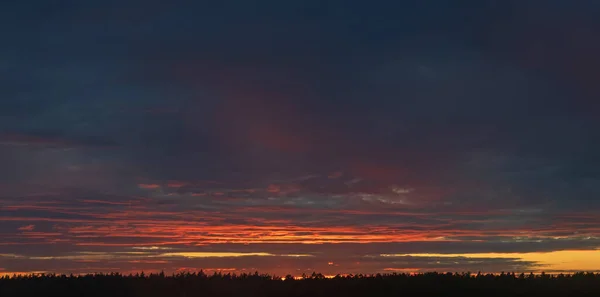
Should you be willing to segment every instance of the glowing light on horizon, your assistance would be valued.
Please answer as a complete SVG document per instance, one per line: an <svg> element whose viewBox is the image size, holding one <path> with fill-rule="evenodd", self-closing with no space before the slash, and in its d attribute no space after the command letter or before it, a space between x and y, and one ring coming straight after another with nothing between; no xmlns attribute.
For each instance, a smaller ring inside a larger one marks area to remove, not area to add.
<svg viewBox="0 0 600 297"><path fill-rule="evenodd" d="M519 253L475 253L453 254L422 253L406 254L380 254L381 257L421 257L458 258L495 259L512 259L535 263L536 270L542 271L545 270L566 272L573 271L600 271L600 250L566 250L564 251L541 252Z"/></svg>

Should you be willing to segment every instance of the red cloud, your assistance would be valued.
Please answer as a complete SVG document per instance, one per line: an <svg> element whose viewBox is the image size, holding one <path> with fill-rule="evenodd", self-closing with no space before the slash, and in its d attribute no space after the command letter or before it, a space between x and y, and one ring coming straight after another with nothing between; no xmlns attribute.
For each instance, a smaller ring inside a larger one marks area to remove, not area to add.
<svg viewBox="0 0 600 297"><path fill-rule="evenodd" d="M23 231L33 231L35 227L35 225L27 225L25 226L19 227L18 230Z"/></svg>
<svg viewBox="0 0 600 297"><path fill-rule="evenodd" d="M170 188L178 188L182 187L186 185L186 183L177 181L169 181L167 185Z"/></svg>
<svg viewBox="0 0 600 297"><path fill-rule="evenodd" d="M313 129L314 123L303 118L300 108L291 103L288 99L290 92L282 93L263 90L258 90L254 87L242 86L234 92L225 92L223 102L218 111L216 119L219 129L224 137L224 141L233 145L239 145L239 140L244 145L257 146L271 150L292 153L306 152L314 148L314 138L310 135L319 129Z"/></svg>
<svg viewBox="0 0 600 297"><path fill-rule="evenodd" d="M333 179L335 179L341 177L343 174L343 172L339 171L338 172L334 172L328 175L328 178Z"/></svg>
<svg viewBox="0 0 600 297"><path fill-rule="evenodd" d="M272 184L267 187L267 192L274 193L278 193L280 191L280 187L276 185L275 185Z"/></svg>

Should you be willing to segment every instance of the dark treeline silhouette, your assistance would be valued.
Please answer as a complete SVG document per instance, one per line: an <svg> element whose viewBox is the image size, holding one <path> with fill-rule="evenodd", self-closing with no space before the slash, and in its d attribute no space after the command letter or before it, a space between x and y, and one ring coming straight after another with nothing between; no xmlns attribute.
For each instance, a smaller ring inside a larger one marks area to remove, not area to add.
<svg viewBox="0 0 600 297"><path fill-rule="evenodd" d="M289 275L283 278L259 273L238 275L216 273L210 274L200 273L181 273L167 276L163 273L157 274L147 274L123 275L118 273L81 275L51 275L6 276L0 279L0 296L34 296L38 297L57 296L142 296L146 297L165 296L173 297L186 296L242 296L246 297L261 296L329 296L362 296L366 297L375 296L502 296L506 297L519 296L600 296L600 274L590 273L561 274L557 275L541 274L520 274L508 273L496 274L444 273L352 275L329 278L317 273L296 279Z"/></svg>

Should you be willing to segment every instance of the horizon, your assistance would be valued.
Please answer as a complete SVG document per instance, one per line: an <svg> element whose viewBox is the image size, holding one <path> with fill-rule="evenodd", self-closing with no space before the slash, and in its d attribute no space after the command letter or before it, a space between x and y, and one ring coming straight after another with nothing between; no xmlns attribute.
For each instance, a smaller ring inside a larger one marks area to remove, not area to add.
<svg viewBox="0 0 600 297"><path fill-rule="evenodd" d="M39 272L73 274L149 271L171 273L196 269L246 271L295 276L316 271L325 275L439 271L600 272L600 84L599 2L550 0L542 2L509 0L425 1L272 1L217 3L163 3L145 0L52 3L41 1L3 4L0 15L5 25L0 87L0 275Z"/></svg>
<svg viewBox="0 0 600 297"><path fill-rule="evenodd" d="M466 273L474 275L479 273L487 275L499 275L505 273L520 274L572 275L578 273L600 273L598 258L589 257L597 255L598 250L591 251L583 250L566 251L515 253L499 253L451 254L422 254L390 255L382 254L377 256L384 257L428 257L436 259L460 260L477 259L519 259L525 261L536 261L540 268L528 270L488 271L474 270L442 270L411 268L385 269L380 271L368 272L345 273L338 270L333 274L322 274L327 278L332 278L336 276L369 275L384 274L382 275L403 274L414 275L432 273L445 273L462 274ZM100 275L116 273L126 276L134 275L142 273L151 274L165 273L165 275L175 275L183 273L198 273L202 272L208 275L217 274L229 274L233 275L263 273L255 269L239 268L184 267L173 270L156 269L140 270L89 271L77 273L67 270L17 272L19 271L8 272L0 271L0 277L17 275L18 276L51 275L50 274L83 276L88 275ZM302 279L302 275L308 275L321 272L309 269L302 271L287 272L270 269L271 273L265 273L271 276L291 275L296 279ZM306 255L293 255L293 257L303 257ZM220 255L216 257L227 257L230 255ZM279 255L260 255L275 257ZM332 261L328 265L336 265ZM242 257L238 255L233 257Z"/></svg>
<svg viewBox="0 0 600 297"><path fill-rule="evenodd" d="M540 272L483 272L479 271L475 272L467 271L462 272L452 271L402 272L389 272L366 274L347 274L325 275L319 272L305 273L299 276L287 274L288 275L269 274L261 273L257 271L252 272L248 271L234 272L230 270L207 270L199 269L192 271L181 271L168 274L163 271L150 271L152 272L141 271L125 273L113 272L106 272L78 274L73 274L38 272L4 274L0 273L0 279L48 277L52 278L57 277L67 277L71 278L115 276L126 278L144 278L161 277L170 278L184 276L225 277L238 277L253 276L268 277L272 280L279 280L284 281L292 279L297 280L320 278L328 279L361 277L364 278L405 276L416 277L414 276L437 275L468 276L472 278L492 276L501 276L528 277L532 276L539 277L572 277L582 275L587 275L600 276L600 273L583 271L573 272L556 272L552 273Z"/></svg>

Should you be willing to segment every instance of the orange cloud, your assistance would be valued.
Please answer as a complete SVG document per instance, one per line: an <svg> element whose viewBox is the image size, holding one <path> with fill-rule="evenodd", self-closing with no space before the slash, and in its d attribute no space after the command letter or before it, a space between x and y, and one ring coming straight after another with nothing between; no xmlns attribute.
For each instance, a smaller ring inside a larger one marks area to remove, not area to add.
<svg viewBox="0 0 600 297"><path fill-rule="evenodd" d="M156 189L160 188L160 185L156 184L138 184L138 187L142 189Z"/></svg>

